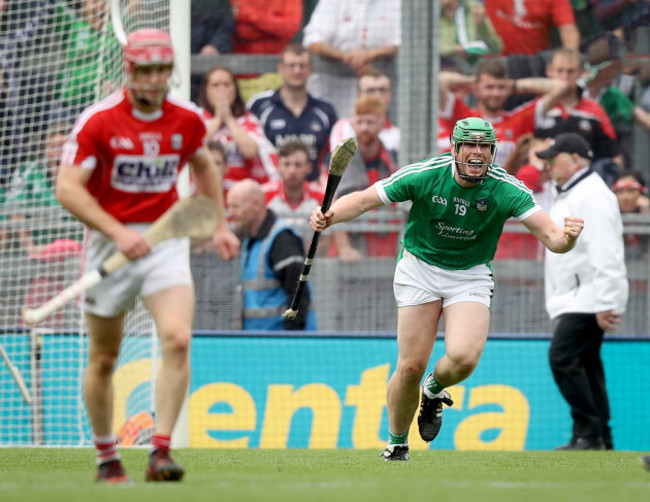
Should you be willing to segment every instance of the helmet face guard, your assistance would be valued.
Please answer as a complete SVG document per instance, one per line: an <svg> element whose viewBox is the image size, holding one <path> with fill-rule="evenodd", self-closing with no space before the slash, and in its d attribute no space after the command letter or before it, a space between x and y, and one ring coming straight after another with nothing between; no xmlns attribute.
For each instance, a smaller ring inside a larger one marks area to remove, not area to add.
<svg viewBox="0 0 650 502"><path fill-rule="evenodd" d="M486 164L477 164L483 166L487 166L485 173L479 176L472 176L466 173L465 167L470 163L460 161L456 159L457 168L459 177L464 180L473 183L479 183L486 179L488 171L493 165L493 160L496 154L497 140L494 128L491 123L483 119L476 117L470 117L468 118L459 120L455 125L450 139L455 153L457 156L460 149L460 145L464 143L475 144L490 144L491 160ZM473 163L474 166L478 165Z"/></svg>
<svg viewBox="0 0 650 502"><path fill-rule="evenodd" d="M137 67L144 66L173 66L174 60L174 52L169 34L161 30L153 29L141 29L130 34L127 39L127 43L123 48L124 61L128 71L128 86L134 94L136 99L146 104L154 104L149 102L140 94L144 91L165 91L169 88L166 82L164 87L144 84L136 84L133 80L133 76Z"/></svg>

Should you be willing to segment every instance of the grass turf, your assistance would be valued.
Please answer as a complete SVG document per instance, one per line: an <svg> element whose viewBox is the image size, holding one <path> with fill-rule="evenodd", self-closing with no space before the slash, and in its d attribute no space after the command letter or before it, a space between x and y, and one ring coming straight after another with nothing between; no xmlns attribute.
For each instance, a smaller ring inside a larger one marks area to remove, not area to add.
<svg viewBox="0 0 650 502"><path fill-rule="evenodd" d="M143 481L147 452L140 450L122 450L124 465L135 483L128 485L102 485L94 482L94 454L92 450L61 449L3 448L0 452L0 498L3 502L26 501L68 502L85 501L141 502L248 501L363 501L367 500L500 502L505 501L581 502L650 501L650 473L640 467L638 452L498 452L412 451L410 462L383 462L378 451L330 450L176 450L173 458L187 470L182 483L147 483Z"/></svg>

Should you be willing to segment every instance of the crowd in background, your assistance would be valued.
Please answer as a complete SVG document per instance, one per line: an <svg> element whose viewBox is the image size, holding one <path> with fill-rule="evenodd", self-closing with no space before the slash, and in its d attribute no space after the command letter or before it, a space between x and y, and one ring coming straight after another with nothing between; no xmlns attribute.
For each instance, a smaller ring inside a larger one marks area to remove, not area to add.
<svg viewBox="0 0 650 502"><path fill-rule="evenodd" d="M626 191L636 193L635 206L620 206L623 212L648 213L644 176L647 166L633 166L633 126L650 130L650 43L647 38L650 21L650 2L621 0L559 0L555 1L507 0L440 0L439 47L441 59L438 153L449 151L449 135L455 121L467 116L481 116L495 125L499 139L496 162L525 183L547 209L554 191L543 164L533 153L561 132L577 132L588 141L594 153L592 167L621 198ZM313 170L304 181L324 185L328 154L343 136L356 135L362 148L352 189L360 189L395 171L400 129L388 116L394 83L372 63L394 59L401 45L400 0L375 0L351 4L337 0L262 3L254 1L231 2L228 21L213 12L228 11L228 1L215 2L193 2L193 52L198 54L247 53L281 54L277 74L232 75L254 123L256 118L265 136L276 149L288 141L303 141L309 147ZM330 255L345 261L358 261L363 256L395 255L396 248L358 239L352 244L347 235L335 234ZM525 235L504 237L496 258L541 258L541 250ZM331 74L312 71L313 56L340 62L350 71ZM279 183L271 168L246 175L262 182ZM616 182L631 176L638 181L633 185ZM236 150L236 144L226 141L228 149ZM219 9L210 9L208 4L219 4ZM213 23L214 30L206 29L206 23Z"/></svg>
<svg viewBox="0 0 650 502"><path fill-rule="evenodd" d="M375 63L394 62L401 45L401 0L279 0L193 0L191 10L191 54L217 61L220 54L276 54L279 59L276 73L237 74L227 67L217 64L193 84L192 99L204 110L210 151L222 170L226 194L239 181L253 179L262 187L269 207L290 222L304 216L320 200L327 174L328 156L342 138L356 135L360 147L339 189L341 194L364 188L396 171L400 140L399 124L389 113L397 83ZM534 155L561 132L577 132L588 141L594 153L592 166L618 196L621 212L648 214L650 207L644 179L650 174L647 165L633 165L633 127L650 128L650 8L649 0L441 0L439 44L441 63L437 153L449 151L449 135L455 121L468 116L480 116L494 124L500 141L495 161L533 190L544 208L552 203L554 190L543 162ZM41 204L57 206L53 190L61 149L60 137L69 131L80 110L113 90L108 81L97 87L98 73L109 71L87 56L102 43L120 52L101 0L36 0L28 10L15 0L0 0L0 151L0 219L20 221L30 217L29 208ZM322 242L321 254L355 263L365 256L396 257L399 247L399 235L338 232ZM13 233L14 226L0 226L0 249L18 243L31 257L78 254L79 235L60 240L55 232ZM21 55L49 36L62 44L64 59L56 82L33 82L21 66ZM542 259L540 247L528 235L514 234L503 237L496 258ZM641 236L627 236L628 259L646 256L647 241ZM336 62L346 70L330 73L313 67L315 57ZM43 137L36 150L26 142L35 133ZM387 219L400 217L399 207L386 207ZM135 9L147 2L132 0L126 4Z"/></svg>

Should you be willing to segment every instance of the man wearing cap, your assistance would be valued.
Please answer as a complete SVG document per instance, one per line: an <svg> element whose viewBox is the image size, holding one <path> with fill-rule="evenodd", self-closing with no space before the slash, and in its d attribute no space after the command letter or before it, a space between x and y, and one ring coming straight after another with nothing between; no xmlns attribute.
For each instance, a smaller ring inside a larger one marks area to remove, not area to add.
<svg viewBox="0 0 650 502"><path fill-rule="evenodd" d="M558 135L548 148L537 153L538 157L545 160L545 166L556 185L557 197L549 213L552 220L561 225L565 214L579 214L585 221L584 229L573 251L567 254L547 253L545 263L546 309L553 322L553 335L549 352L549 359L554 378L564 398L570 406L573 428L570 441L557 450L596 450L613 449L612 435L609 425L610 411L600 350L605 332L616 330L627 303L628 291L621 218L616 197L598 174L591 169L590 162L593 155L586 140L576 133L564 133Z"/></svg>

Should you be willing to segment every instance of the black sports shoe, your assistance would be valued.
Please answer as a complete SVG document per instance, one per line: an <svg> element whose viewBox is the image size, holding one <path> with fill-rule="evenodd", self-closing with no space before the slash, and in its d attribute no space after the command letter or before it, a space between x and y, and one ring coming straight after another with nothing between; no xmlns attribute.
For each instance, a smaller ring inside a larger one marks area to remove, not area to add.
<svg viewBox="0 0 650 502"><path fill-rule="evenodd" d="M380 455L386 461L406 461L410 460L409 451L409 444L389 444L386 448Z"/></svg>
<svg viewBox="0 0 650 502"><path fill-rule="evenodd" d="M591 438L583 437L576 437L578 438L573 438L565 445L560 446L556 447L556 450L561 451L574 451L597 450L605 450L606 446L601 437L595 437Z"/></svg>
<svg viewBox="0 0 650 502"><path fill-rule="evenodd" d="M117 459L99 464L95 479L96 482L109 483L131 483L132 481L127 475L119 459Z"/></svg>
<svg viewBox="0 0 650 502"><path fill-rule="evenodd" d="M169 455L169 450L154 450L150 455L150 461L146 471L145 481L180 481L184 475L184 471L182 467L174 462Z"/></svg>
<svg viewBox="0 0 650 502"><path fill-rule="evenodd" d="M443 403L449 406L453 405L450 394L444 389L441 397L437 397L432 399L427 396L423 387L420 409L418 417L418 424L420 436L424 441L429 442L436 438L442 426L442 419Z"/></svg>

